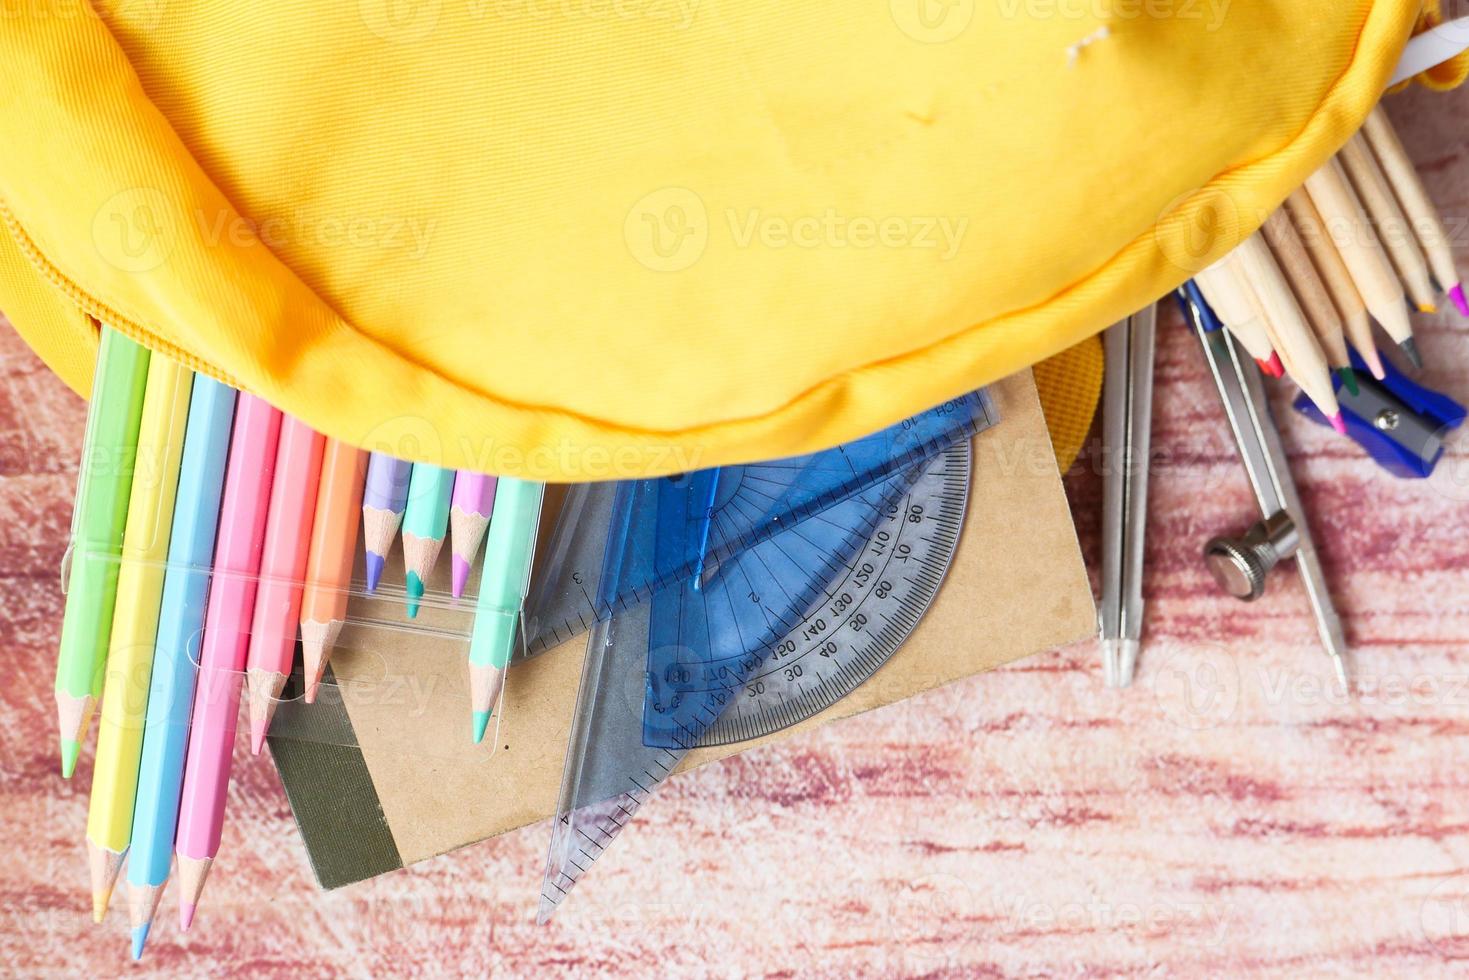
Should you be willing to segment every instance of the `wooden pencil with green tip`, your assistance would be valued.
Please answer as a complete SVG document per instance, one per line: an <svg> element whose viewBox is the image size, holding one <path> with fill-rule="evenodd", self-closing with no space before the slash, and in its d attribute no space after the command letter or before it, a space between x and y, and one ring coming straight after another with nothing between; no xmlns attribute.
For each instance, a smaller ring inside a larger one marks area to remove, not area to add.
<svg viewBox="0 0 1469 980"><path fill-rule="evenodd" d="M69 572L55 684L58 717L62 776L71 778L102 689L115 600L121 549L136 454L138 433L149 362L148 350L104 325L94 380L74 511Z"/></svg>

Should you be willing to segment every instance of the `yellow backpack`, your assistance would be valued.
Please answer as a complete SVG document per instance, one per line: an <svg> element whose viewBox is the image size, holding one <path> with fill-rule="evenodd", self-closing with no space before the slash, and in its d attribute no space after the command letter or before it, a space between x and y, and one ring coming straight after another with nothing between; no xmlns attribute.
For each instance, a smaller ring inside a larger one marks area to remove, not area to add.
<svg viewBox="0 0 1469 980"><path fill-rule="evenodd" d="M1434 13L1409 0L996 0L802 0L348 0L339 4L30 0L7 11L0 35L0 305L36 350L78 391L88 389L98 321L268 400L332 436L454 466L543 479L621 478L809 451L860 435L1051 355L1159 296L1235 244L1355 130L1380 95L1410 33Z"/></svg>

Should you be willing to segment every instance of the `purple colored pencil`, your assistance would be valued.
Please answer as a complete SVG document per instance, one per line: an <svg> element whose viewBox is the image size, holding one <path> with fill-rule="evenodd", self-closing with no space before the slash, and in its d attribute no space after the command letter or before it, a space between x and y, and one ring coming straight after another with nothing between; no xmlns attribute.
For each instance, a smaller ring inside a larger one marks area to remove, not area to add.
<svg viewBox="0 0 1469 980"><path fill-rule="evenodd" d="M494 501L497 483L497 478L465 470L457 470L451 502L450 519L451 533L452 593L455 598L462 596L476 554L486 534Z"/></svg>
<svg viewBox="0 0 1469 980"><path fill-rule="evenodd" d="M381 577L385 561L397 536L406 505L412 464L383 453L371 452L369 459L363 494L363 523L365 546L367 592L375 591Z"/></svg>

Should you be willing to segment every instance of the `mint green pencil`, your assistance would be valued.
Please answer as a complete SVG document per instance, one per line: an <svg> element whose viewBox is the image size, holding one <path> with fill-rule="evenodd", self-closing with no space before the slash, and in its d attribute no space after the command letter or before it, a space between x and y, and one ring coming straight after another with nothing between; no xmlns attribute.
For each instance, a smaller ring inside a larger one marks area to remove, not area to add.
<svg viewBox="0 0 1469 980"><path fill-rule="evenodd" d="M448 531L451 499L455 474L453 470L427 464L415 463L412 469L402 527L402 537L406 577L407 611L409 617L416 617L422 597Z"/></svg>
<svg viewBox="0 0 1469 980"><path fill-rule="evenodd" d="M94 380L73 516L70 567L55 684L63 776L70 779L102 690L127 512L136 457L141 411L148 370L149 351L104 325Z"/></svg>
<svg viewBox="0 0 1469 980"><path fill-rule="evenodd" d="M487 535L474 624L469 651L473 737L476 744L483 740L492 712L503 685L503 674L512 654L521 610L529 586L545 484L510 478L499 479Z"/></svg>

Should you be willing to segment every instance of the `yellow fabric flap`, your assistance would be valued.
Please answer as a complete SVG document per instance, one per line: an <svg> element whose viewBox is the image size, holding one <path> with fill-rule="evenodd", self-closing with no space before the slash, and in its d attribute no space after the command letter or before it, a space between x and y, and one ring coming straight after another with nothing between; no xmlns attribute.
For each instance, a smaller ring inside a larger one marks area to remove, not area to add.
<svg viewBox="0 0 1469 980"><path fill-rule="evenodd" d="M1075 2L660 0L453 0L167 4L153 0L31 0L8 11L0 35L0 213L11 236L0 262L24 260L35 289L54 291L80 312L66 326L1 299L27 337L74 387L89 384L88 314L269 400L333 437L444 464L549 480L627 477L808 451L851 438L1047 357L1147 303L1232 246L1354 130L1375 102L1420 11L1409 0Z"/></svg>

